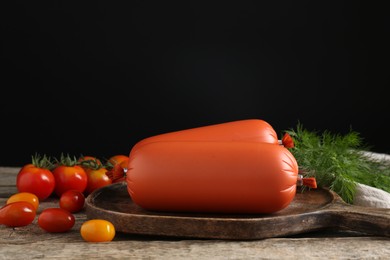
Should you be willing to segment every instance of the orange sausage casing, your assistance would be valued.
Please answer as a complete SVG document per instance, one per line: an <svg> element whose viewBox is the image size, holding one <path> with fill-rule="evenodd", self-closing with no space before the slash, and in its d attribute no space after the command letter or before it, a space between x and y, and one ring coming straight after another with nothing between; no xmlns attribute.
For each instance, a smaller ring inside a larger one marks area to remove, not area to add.
<svg viewBox="0 0 390 260"><path fill-rule="evenodd" d="M161 134L146 138L135 144L134 148L148 143L160 141L249 141L270 143L277 144L279 143L277 134L271 125L266 121L259 119L246 119L235 121L198 127Z"/></svg>
<svg viewBox="0 0 390 260"><path fill-rule="evenodd" d="M128 191L134 203L147 210L158 211L193 212L236 213L272 213L280 210L288 206L295 196L298 173L298 165L293 155L284 146L260 142L186 141L162 141L149 143L133 148L129 158L129 166L126 179Z"/></svg>

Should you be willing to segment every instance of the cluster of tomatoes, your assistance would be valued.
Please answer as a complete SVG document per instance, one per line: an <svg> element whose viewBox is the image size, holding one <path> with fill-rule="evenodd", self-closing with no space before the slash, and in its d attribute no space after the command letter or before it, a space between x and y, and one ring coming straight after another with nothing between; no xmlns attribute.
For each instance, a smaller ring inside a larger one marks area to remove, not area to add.
<svg viewBox="0 0 390 260"><path fill-rule="evenodd" d="M40 202L45 200L52 196L58 197L59 206L50 208L43 209L39 215L37 221L39 227L48 232L65 232L70 230L75 224L75 218L73 214L80 211L84 208L85 198L95 190L104 186L120 181L124 181L128 162L128 156L122 155L115 155L108 159L105 163L93 156L81 156L78 158L61 155L62 158L53 160L45 156L36 155L32 157L32 162L25 165L21 168L17 176L16 183L18 192L9 197L5 205L0 210L0 223L10 227L19 227L31 224L35 219ZM111 222L101 219L92 219L83 223L80 230L80 234L85 241L96 242L111 241L115 235L115 228Z"/></svg>

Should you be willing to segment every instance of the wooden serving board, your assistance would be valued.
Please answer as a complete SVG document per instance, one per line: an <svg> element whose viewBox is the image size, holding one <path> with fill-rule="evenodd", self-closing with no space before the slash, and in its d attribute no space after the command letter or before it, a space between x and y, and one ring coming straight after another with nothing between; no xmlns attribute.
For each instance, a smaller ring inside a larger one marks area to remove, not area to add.
<svg viewBox="0 0 390 260"><path fill-rule="evenodd" d="M89 195L86 200L86 214L88 219L106 219L114 224L116 231L124 233L189 238L210 239L251 240L287 236L325 229L347 230L382 236L390 236L390 209L381 209L355 206L345 203L335 192L325 189L317 189L298 191L292 203L286 208L274 214L254 215L242 215L210 214L163 212L153 212L142 209L133 202L127 191L126 182L120 182L98 189Z"/></svg>

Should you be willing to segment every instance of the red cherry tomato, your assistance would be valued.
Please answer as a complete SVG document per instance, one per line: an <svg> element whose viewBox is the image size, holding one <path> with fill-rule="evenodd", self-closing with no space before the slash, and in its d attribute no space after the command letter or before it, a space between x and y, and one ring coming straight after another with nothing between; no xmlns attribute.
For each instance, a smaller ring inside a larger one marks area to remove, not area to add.
<svg viewBox="0 0 390 260"><path fill-rule="evenodd" d="M55 180L52 173L49 169L39 167L29 164L21 168L17 176L16 185L19 192L27 192L35 194L40 200L44 200L48 198L52 193L55 187Z"/></svg>
<svg viewBox="0 0 390 260"><path fill-rule="evenodd" d="M23 170L30 167L34 167L36 166L32 163L27 163L29 164L26 164L20 169Z"/></svg>
<svg viewBox="0 0 390 260"><path fill-rule="evenodd" d="M88 160L96 161L99 165L102 165L101 161L97 158L94 156L81 156L78 160L78 162L80 162Z"/></svg>
<svg viewBox="0 0 390 260"><path fill-rule="evenodd" d="M77 190L69 190L61 194L59 201L60 208L67 210L72 213L78 212L82 210L84 206L85 201L85 197L83 193Z"/></svg>
<svg viewBox="0 0 390 260"><path fill-rule="evenodd" d="M87 187L85 191L86 194L89 194L95 190L99 188L103 187L107 185L112 184L112 180L106 175L107 169L103 167L104 168L95 169L91 169L87 171L88 180L87 185Z"/></svg>
<svg viewBox="0 0 390 260"><path fill-rule="evenodd" d="M83 239L88 242L108 242L112 240L115 236L115 229L114 225L110 222L106 220L100 219L92 219L83 223L80 229L80 233Z"/></svg>
<svg viewBox="0 0 390 260"><path fill-rule="evenodd" d="M7 204L0 209L0 224L2 224L11 227L17 227L26 226L33 222L34 218L35 220L36 212L35 207L31 203L24 201L18 201Z"/></svg>
<svg viewBox="0 0 390 260"><path fill-rule="evenodd" d="M87 172L89 169L90 168L86 166L86 162L88 164L93 164L100 167L101 166L103 166L102 162L96 157L92 156L81 156L77 161L80 166Z"/></svg>
<svg viewBox="0 0 390 260"><path fill-rule="evenodd" d="M16 193L10 196L7 201L6 203L8 204L14 202L21 201L25 201L30 203L34 206L35 210L37 210L39 206L39 199L35 194L27 192L19 192L21 193Z"/></svg>
<svg viewBox="0 0 390 260"><path fill-rule="evenodd" d="M60 197L65 191L70 190L77 190L83 193L87 186L87 179L88 181L87 175L84 169L78 165L70 166L63 165L59 165L52 171L54 176L56 185L54 190L56 194Z"/></svg>
<svg viewBox="0 0 390 260"><path fill-rule="evenodd" d="M114 166L117 164L119 164L124 161L129 159L129 157L125 155L119 154L117 155L111 156L108 161L108 163L112 164Z"/></svg>
<svg viewBox="0 0 390 260"><path fill-rule="evenodd" d="M121 182L126 180L126 174L128 166L129 161L129 157L123 155L119 157L121 159L117 159L117 161L109 171L105 173L107 174L112 181L114 183Z"/></svg>
<svg viewBox="0 0 390 260"><path fill-rule="evenodd" d="M55 233L64 232L68 231L74 226L75 222L75 218L73 214L66 210L61 208L45 208L41 213L38 218L38 225L44 230L48 232Z"/></svg>

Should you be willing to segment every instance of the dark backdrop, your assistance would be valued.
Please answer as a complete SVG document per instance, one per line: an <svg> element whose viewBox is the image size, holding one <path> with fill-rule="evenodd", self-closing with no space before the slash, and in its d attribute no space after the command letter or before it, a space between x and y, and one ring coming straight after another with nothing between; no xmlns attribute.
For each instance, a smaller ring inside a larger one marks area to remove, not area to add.
<svg viewBox="0 0 390 260"><path fill-rule="evenodd" d="M375 152L390 152L388 116L389 108L387 89L389 85L389 16L385 7L372 2L356 1L273 1L265 5L265 1L178 1L173 3L169 1L97 1L85 3L21 1L2 1L1 6L1 128L0 143L1 149L0 166L19 166L30 161L31 154L37 153L58 156L62 153L89 155L105 158L115 154L128 154L134 144L145 137L171 131L241 119L258 118L268 121L278 133L296 126L299 121L307 129L317 131L328 130L343 134L352 129L359 133Z"/></svg>

